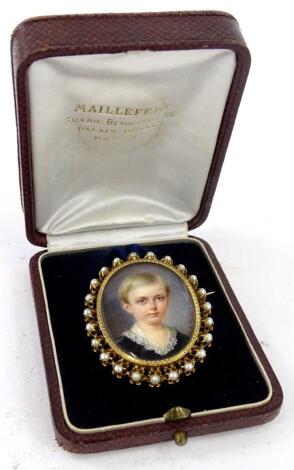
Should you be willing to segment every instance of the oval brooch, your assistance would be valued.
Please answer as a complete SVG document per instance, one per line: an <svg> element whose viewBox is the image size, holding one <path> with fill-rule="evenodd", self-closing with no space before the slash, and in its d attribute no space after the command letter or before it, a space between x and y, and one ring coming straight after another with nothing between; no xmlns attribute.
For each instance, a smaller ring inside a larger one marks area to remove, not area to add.
<svg viewBox="0 0 294 470"><path fill-rule="evenodd" d="M204 288L199 288L196 274L189 275L186 268L183 264L174 265L172 258L168 255L159 260L153 252L148 252L142 259L137 253L131 252L125 261L119 258L113 259L111 267L102 267L99 271L97 279L92 279L90 283L90 291L85 298L84 318L86 322L86 331L91 340L92 349L99 354L101 365L112 367L112 373L118 378L127 377L132 384L138 385L145 383L152 387L158 387L166 380L170 385L179 382L181 376L195 373L196 364L203 362L206 356L206 348L211 346L212 339L213 320L211 316L211 304L206 300L207 294Z"/></svg>

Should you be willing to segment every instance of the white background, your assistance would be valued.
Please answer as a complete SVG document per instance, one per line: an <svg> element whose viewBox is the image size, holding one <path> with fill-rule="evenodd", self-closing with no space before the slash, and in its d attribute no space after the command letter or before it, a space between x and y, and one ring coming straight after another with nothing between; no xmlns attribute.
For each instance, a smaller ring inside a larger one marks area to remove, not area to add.
<svg viewBox="0 0 294 470"><path fill-rule="evenodd" d="M294 427L293 332L294 328L293 243L293 84L293 42L292 1L262 1L258 2L232 1L131 1L67 1L63 0L23 1L11 0L2 5L0 24L1 44L1 171L0 293L2 309L0 335L0 382L1 389L0 412L0 468L4 470L16 470L40 468L54 470L135 468L161 470L173 467L177 469L247 469L253 467L294 469ZM30 287L28 267L30 257L40 249L30 245L26 238L19 196L16 136L10 66L9 45L10 35L15 25L27 17L51 14L134 11L194 10L221 10L231 12L238 20L252 54L252 67L209 217L203 226L194 232L211 244L284 389L285 399L280 415L272 422L262 426L190 439L185 447L178 447L172 442L99 454L81 455L71 454L59 448L54 439L34 308Z"/></svg>

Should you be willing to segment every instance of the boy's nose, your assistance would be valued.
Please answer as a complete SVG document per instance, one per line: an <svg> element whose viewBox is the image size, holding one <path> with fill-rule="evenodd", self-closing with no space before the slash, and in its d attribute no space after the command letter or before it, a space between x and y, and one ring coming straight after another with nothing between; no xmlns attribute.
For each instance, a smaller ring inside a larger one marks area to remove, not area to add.
<svg viewBox="0 0 294 470"><path fill-rule="evenodd" d="M151 308L156 309L156 303L155 299L152 299L151 298L150 303Z"/></svg>

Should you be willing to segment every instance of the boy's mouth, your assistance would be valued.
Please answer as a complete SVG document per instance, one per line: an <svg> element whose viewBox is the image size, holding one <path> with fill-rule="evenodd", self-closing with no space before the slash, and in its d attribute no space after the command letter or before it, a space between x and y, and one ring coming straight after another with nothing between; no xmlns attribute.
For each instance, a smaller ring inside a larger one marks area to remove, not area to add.
<svg viewBox="0 0 294 470"><path fill-rule="evenodd" d="M151 317L155 317L153 316L157 317L159 314L159 312L151 312L146 316Z"/></svg>

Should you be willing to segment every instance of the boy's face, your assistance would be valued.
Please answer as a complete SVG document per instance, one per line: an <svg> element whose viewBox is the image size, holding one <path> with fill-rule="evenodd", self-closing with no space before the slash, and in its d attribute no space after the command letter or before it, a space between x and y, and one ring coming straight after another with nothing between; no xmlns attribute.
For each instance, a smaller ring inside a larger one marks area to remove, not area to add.
<svg viewBox="0 0 294 470"><path fill-rule="evenodd" d="M138 323L143 323L153 325L161 324L165 317L168 306L168 295L165 286L159 282L135 288L130 290L128 296L128 303L122 301L122 307L129 313L133 315Z"/></svg>

